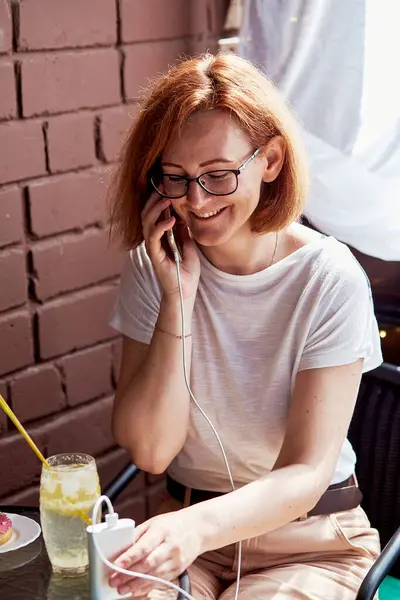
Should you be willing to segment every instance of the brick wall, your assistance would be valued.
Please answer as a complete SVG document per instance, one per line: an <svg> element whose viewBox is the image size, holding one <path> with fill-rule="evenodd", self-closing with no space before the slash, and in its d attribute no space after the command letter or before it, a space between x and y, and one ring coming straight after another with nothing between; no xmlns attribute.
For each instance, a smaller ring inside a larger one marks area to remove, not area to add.
<svg viewBox="0 0 400 600"><path fill-rule="evenodd" d="M76 450L96 456L103 485L129 460L124 451L117 449L110 433L110 415L121 346L107 322L116 291L122 256L116 249L108 249L105 201L108 174L124 133L135 114L141 86L179 56L215 48L227 1L217 0L0 0L0 389L45 455ZM40 464L0 410L0 503L37 504ZM122 512L134 512L138 521L147 517L163 487L163 479L142 474L126 493L118 508Z"/></svg>

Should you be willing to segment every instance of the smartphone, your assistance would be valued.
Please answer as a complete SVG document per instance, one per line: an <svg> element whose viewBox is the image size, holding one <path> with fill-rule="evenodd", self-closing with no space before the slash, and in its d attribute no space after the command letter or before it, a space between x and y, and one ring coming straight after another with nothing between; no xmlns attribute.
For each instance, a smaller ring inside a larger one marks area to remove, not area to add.
<svg viewBox="0 0 400 600"><path fill-rule="evenodd" d="M166 235L169 246L173 254L177 253L179 257L179 260L181 263L182 259L181 254L177 244L175 240L175 236L172 228L166 232ZM169 206L168 208L164 210L164 215L165 219L170 219L172 215L171 216L171 211Z"/></svg>
<svg viewBox="0 0 400 600"><path fill-rule="evenodd" d="M170 229L163 238L162 245L167 254L171 260L174 260L175 253L177 253L179 257L179 261L182 262L182 253L181 244L179 243L179 239L176 239L173 229ZM148 197L154 192L154 188L151 182L151 173L157 172L157 167L155 166L148 176ZM171 207L169 207L163 211L163 215L166 220L172 217Z"/></svg>

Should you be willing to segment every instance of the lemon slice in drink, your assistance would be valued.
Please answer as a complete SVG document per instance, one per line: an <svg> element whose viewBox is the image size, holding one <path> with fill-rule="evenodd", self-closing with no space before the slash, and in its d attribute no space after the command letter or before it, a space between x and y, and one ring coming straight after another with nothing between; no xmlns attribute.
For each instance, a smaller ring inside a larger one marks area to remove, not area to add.
<svg viewBox="0 0 400 600"><path fill-rule="evenodd" d="M92 511L93 507L101 492L99 483L94 490L90 494L84 490L80 490L80 493L74 496L66 496L62 494L61 486L57 485L56 489L52 490L53 493L48 493L45 487L41 489L41 506L45 509L66 517L80 517L87 525L91 525L91 520L88 514Z"/></svg>

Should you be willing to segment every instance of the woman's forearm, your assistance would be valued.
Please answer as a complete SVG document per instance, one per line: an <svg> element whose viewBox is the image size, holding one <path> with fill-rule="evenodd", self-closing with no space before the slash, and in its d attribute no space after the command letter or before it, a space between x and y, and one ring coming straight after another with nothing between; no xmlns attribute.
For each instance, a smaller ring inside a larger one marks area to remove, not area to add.
<svg viewBox="0 0 400 600"><path fill-rule="evenodd" d="M193 522L198 524L202 539L202 552L209 551L272 531L298 518L314 507L324 490L324 481L320 481L314 469L306 465L299 464L284 467L270 473L264 477L244 486L236 491L190 507L184 510L192 512Z"/></svg>
<svg viewBox="0 0 400 600"><path fill-rule="evenodd" d="M113 429L118 443L129 451L133 461L144 470L155 473L164 471L183 446L186 438L189 419L190 400L183 374L183 349L182 340L156 329L144 360L123 389L117 391L116 404L113 420ZM181 312L180 303L162 299L157 326L166 332L181 335ZM192 302L187 302L185 308L186 334L191 333ZM185 337L187 376L190 377L191 337Z"/></svg>

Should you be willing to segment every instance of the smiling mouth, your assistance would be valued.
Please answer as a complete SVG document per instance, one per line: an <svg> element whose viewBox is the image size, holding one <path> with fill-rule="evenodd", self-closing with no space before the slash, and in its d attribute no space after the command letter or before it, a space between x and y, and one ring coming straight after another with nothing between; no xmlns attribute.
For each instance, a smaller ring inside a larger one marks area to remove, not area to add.
<svg viewBox="0 0 400 600"><path fill-rule="evenodd" d="M200 220L209 220L215 217L223 212L227 207L224 207L219 209L205 213L200 214L193 211L191 211L194 217Z"/></svg>

